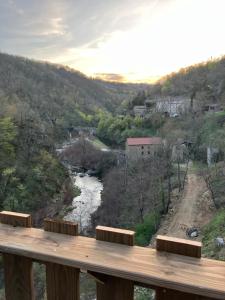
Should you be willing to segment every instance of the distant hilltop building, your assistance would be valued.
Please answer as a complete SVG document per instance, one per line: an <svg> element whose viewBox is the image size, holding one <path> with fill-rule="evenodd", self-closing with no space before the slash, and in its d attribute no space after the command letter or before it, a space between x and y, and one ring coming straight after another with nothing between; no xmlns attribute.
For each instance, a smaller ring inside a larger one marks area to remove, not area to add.
<svg viewBox="0 0 225 300"><path fill-rule="evenodd" d="M128 158L133 159L146 158L151 155L155 155L155 154L159 148L163 143L162 139L159 137L139 137L135 138L127 138L126 145L126 154Z"/></svg>
<svg viewBox="0 0 225 300"><path fill-rule="evenodd" d="M170 117L176 117L189 111L191 107L191 99L187 97L183 96L175 96L173 97L158 97L153 99L149 99L145 101L145 105L147 110L151 113L157 112L165 114Z"/></svg>

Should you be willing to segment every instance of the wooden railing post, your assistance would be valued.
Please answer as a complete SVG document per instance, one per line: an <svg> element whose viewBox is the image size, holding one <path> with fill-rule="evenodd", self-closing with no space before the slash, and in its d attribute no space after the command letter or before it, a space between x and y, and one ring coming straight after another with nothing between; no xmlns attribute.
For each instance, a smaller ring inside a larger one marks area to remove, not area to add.
<svg viewBox="0 0 225 300"><path fill-rule="evenodd" d="M105 276L100 276L104 284L97 282L97 300L133 300L134 296L134 283L128 280L116 277L103 275ZM99 240L113 243L117 243L132 246L134 245L134 232L132 231L118 229L109 227L97 226L96 231L96 239Z"/></svg>
<svg viewBox="0 0 225 300"><path fill-rule="evenodd" d="M33 276L32 265L32 260L28 258L21 256L11 254L3 253L4 272L5 282L5 294L6 300L33 300L34 298ZM15 226L27 227L31 227L32 223L31 216L27 214L23 214L12 212L2 211L0 214L0 222L4 224Z"/></svg>
<svg viewBox="0 0 225 300"><path fill-rule="evenodd" d="M177 254L193 257L201 259L201 252L202 244L199 242L176 238L158 235L156 239L156 248L158 251L162 251ZM196 295L189 293L180 292L175 290L168 289L162 288L157 288L156 291L156 300L214 300L212 299Z"/></svg>
<svg viewBox="0 0 225 300"><path fill-rule="evenodd" d="M53 263L46 263L46 274L47 296L47 300L80 300L79 283L79 278L80 270L75 268ZM78 235L78 224L72 222L51 220L46 218L44 221L44 230L46 231L65 234L71 235L75 236Z"/></svg>

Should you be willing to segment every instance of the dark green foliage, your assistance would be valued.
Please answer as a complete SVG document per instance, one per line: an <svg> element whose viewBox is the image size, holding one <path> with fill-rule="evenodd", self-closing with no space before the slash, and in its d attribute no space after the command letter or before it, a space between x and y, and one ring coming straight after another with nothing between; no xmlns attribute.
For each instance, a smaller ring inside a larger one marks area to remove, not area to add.
<svg viewBox="0 0 225 300"><path fill-rule="evenodd" d="M224 185L225 179L225 175L224 171L225 169L225 165L224 161L220 161L222 162L216 163L214 164L209 167L202 167L200 171L200 173L203 177L210 192L214 203L216 208L220 208L225 206L225 201L224 197L225 191L225 183Z"/></svg>
<svg viewBox="0 0 225 300"><path fill-rule="evenodd" d="M203 252L204 256L210 257L215 259L224 260L225 262L225 248L216 246L215 239L215 238L220 237L224 238L225 236L225 210L221 210L216 214L212 220L205 228L203 232L204 237L203 238Z"/></svg>
<svg viewBox="0 0 225 300"><path fill-rule="evenodd" d="M157 119L155 120L153 116L151 121L147 119L143 119L139 117L134 118L130 116L113 116L109 114L99 114L99 120L98 124L97 133L98 137L105 142L111 145L120 145L124 144L127 138L130 137L152 136L156 135L158 128L163 124Z"/></svg>
<svg viewBox="0 0 225 300"><path fill-rule="evenodd" d="M16 128L15 126L10 118L0 118L0 169L1 171L8 166L8 167L12 165L12 160L16 159L15 158L15 148L13 144L13 142L16 136Z"/></svg>
<svg viewBox="0 0 225 300"><path fill-rule="evenodd" d="M39 154L32 156L31 162L27 161L25 164L23 161L16 159L10 161L12 167L3 168L0 183L1 192L0 197L0 201L1 209L4 209L17 211L32 212L38 209L45 207L53 201L57 199L63 202L63 196L62 189L68 174L64 168L53 155L45 150L41 150Z"/></svg>
<svg viewBox="0 0 225 300"><path fill-rule="evenodd" d="M200 130L199 131L199 136L201 140L201 144L204 145L210 146L217 147L220 149L224 149L225 145L225 112L221 111L216 113L207 115L204 117L202 126Z"/></svg>
<svg viewBox="0 0 225 300"><path fill-rule="evenodd" d="M144 222L137 225L135 229L136 234L135 237L135 243L139 246L145 246L149 245L149 243L152 237L156 232L158 228L160 220L160 214L156 212L154 212L147 214L144 218Z"/></svg>
<svg viewBox="0 0 225 300"><path fill-rule="evenodd" d="M44 130L40 125L34 121L31 122L30 119L19 122L8 117L4 117L0 119L0 205L0 209L28 212L33 212L48 205L57 200L63 202L64 198L64 193L62 193L63 186L68 177L67 172L57 159L49 142L47 133L43 134Z"/></svg>
<svg viewBox="0 0 225 300"><path fill-rule="evenodd" d="M132 99L130 108L133 108L133 106L137 106L144 105L146 99L146 95L145 91L139 91L141 92L137 92L139 93Z"/></svg>

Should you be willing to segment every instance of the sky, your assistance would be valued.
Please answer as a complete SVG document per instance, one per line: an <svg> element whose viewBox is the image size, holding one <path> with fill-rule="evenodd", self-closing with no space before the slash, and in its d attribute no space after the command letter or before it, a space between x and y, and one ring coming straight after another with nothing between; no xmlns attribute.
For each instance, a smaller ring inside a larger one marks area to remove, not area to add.
<svg viewBox="0 0 225 300"><path fill-rule="evenodd" d="M82 72L89 76L97 76L110 80L138 82L143 81L152 81L164 75L178 70L182 67L225 55L225 0L0 0L0 52L19 55L34 59L48 61L66 65Z"/></svg>

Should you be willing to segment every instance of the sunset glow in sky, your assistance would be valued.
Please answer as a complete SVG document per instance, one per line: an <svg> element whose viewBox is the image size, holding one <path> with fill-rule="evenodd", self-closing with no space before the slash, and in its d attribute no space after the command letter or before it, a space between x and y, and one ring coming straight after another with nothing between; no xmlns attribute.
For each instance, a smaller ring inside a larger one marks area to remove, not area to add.
<svg viewBox="0 0 225 300"><path fill-rule="evenodd" d="M67 65L88 75L93 76L100 74L106 78L116 79L120 80L123 76L130 81L143 81L150 80L177 70L182 67L220 56L225 54L225 0L219 0L37 0L0 0L0 51L23 56L40 60L44 60Z"/></svg>

